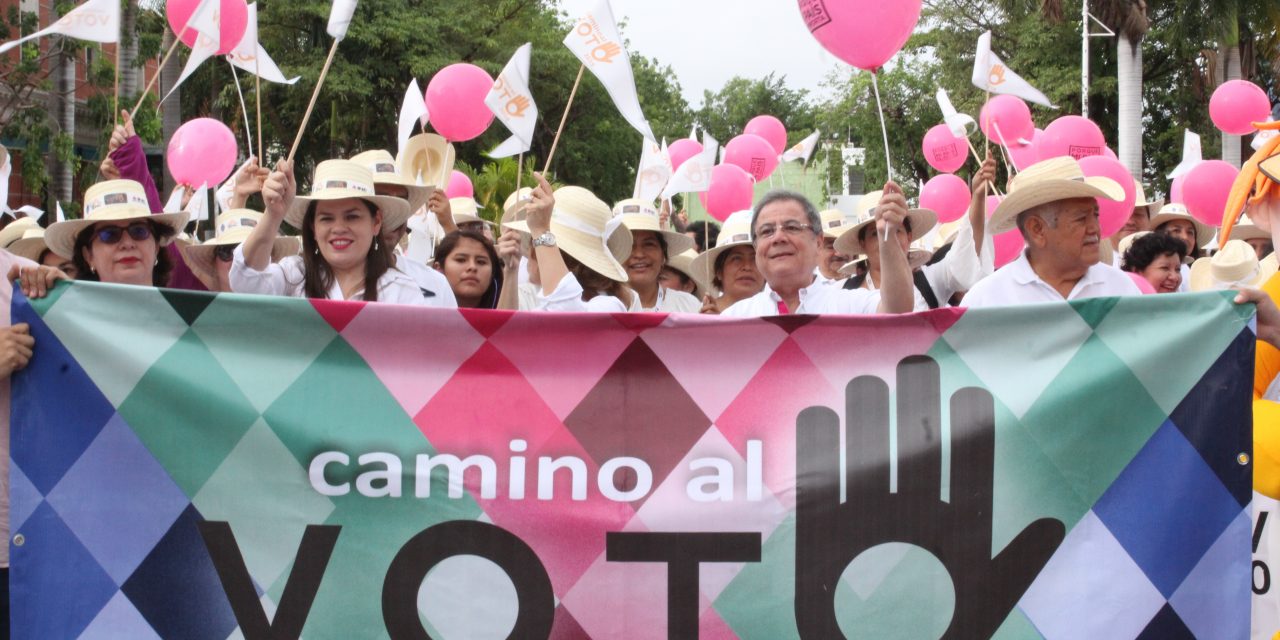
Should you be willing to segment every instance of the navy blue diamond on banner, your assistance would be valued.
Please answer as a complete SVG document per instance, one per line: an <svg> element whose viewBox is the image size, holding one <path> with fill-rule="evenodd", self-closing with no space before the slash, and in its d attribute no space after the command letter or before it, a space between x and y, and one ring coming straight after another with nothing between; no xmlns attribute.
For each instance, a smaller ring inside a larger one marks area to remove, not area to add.
<svg viewBox="0 0 1280 640"><path fill-rule="evenodd" d="M123 586L123 592L162 638L166 640L225 640L237 626L226 596L197 526L203 519L193 505L188 507Z"/></svg>
<svg viewBox="0 0 1280 640"><path fill-rule="evenodd" d="M1166 603L1137 638L1137 640L1179 640L1183 639L1194 640L1195 636L1189 629L1170 605Z"/></svg>
<svg viewBox="0 0 1280 640"><path fill-rule="evenodd" d="M1252 464L1241 465L1238 460L1239 453L1252 453L1252 391L1256 338L1250 330L1244 329L1172 413L1169 418L1182 432L1242 507L1248 505L1252 498Z"/></svg>
<svg viewBox="0 0 1280 640"><path fill-rule="evenodd" d="M1165 598L1170 598L1225 529L1240 512L1241 508L1178 429L1167 420L1125 469L1094 506L1094 511Z"/></svg>
<svg viewBox="0 0 1280 640"><path fill-rule="evenodd" d="M38 507L15 534L22 534L23 545L11 545L11 628L17 638L77 638L116 593L118 587L51 507L46 503Z"/></svg>
<svg viewBox="0 0 1280 640"><path fill-rule="evenodd" d="M12 415L24 416L33 423L75 425L55 431L23 428L23 424L13 423L11 449L15 461L41 493L47 495L93 441L114 413L114 408L45 323L31 307L24 304L14 306L13 323L26 322L35 341L35 354L26 368L12 377ZM47 402L46 393L55 392L73 402Z"/></svg>

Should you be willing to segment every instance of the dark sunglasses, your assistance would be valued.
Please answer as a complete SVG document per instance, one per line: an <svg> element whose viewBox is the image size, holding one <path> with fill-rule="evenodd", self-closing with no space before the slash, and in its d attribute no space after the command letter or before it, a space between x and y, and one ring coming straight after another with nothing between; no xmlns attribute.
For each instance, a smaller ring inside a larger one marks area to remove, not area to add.
<svg viewBox="0 0 1280 640"><path fill-rule="evenodd" d="M126 232L135 241L143 241L153 237L153 230L150 223L142 222L131 224L126 227L111 226L102 228L96 231L95 236L99 242L110 245L119 243Z"/></svg>
<svg viewBox="0 0 1280 640"><path fill-rule="evenodd" d="M215 250L215 257L218 261L227 262L231 262L234 257L234 251L238 244L231 244L227 245L218 245Z"/></svg>

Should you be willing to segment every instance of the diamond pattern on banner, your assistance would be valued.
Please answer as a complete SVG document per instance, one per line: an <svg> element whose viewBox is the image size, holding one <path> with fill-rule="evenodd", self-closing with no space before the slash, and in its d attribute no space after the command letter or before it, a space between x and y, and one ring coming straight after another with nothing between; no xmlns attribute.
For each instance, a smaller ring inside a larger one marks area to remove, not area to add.
<svg viewBox="0 0 1280 640"><path fill-rule="evenodd" d="M113 418L48 497L48 502L117 584L123 584L188 504L187 498L141 443L127 424L118 416ZM122 496L146 496L145 500L118 500Z"/></svg>
<svg viewBox="0 0 1280 640"><path fill-rule="evenodd" d="M514 311L500 310L474 309L464 314L460 314L483 338L487 339L495 333L515 315Z"/></svg>
<svg viewBox="0 0 1280 640"><path fill-rule="evenodd" d="M923 315L904 316L877 316L866 320L858 319L858 331L874 332L875 340L851 336L849 318L822 317L794 332L791 338L821 371L833 388L843 389L853 377L860 375L874 375L885 379L892 391L896 386L896 366L906 356L925 354L941 335L930 320Z"/></svg>
<svg viewBox="0 0 1280 640"><path fill-rule="evenodd" d="M337 332L342 332L350 322L366 308L367 303L362 301L308 299L309 303L314 307L319 315Z"/></svg>
<svg viewBox="0 0 1280 640"><path fill-rule="evenodd" d="M363 314L355 318L343 331L342 336L362 357L400 404L408 416L416 415L431 398L454 374L458 367L470 357L484 343L484 339L457 310L433 309L426 313L414 307L394 305L376 314ZM424 362L433 363L430 367L418 366Z"/></svg>
<svg viewBox="0 0 1280 640"><path fill-rule="evenodd" d="M193 503L206 519L229 522L250 574L258 584L269 585L276 581L296 556L306 525L323 523L334 509L334 504L311 488L306 469L300 467L290 452L263 421L259 419L227 456L194 498ZM265 486L270 487L275 500L270 502L246 499Z"/></svg>
<svg viewBox="0 0 1280 640"><path fill-rule="evenodd" d="M172 347L187 330L187 322L173 310L157 288L116 285L104 285L92 287L73 287L63 295L55 306L44 316L45 321L75 358L85 369L109 401L118 408L151 366Z"/></svg>
<svg viewBox="0 0 1280 640"><path fill-rule="evenodd" d="M1209 550L1170 599L1170 603L1188 628L1198 637L1247 638L1250 629L1251 565L1248 556L1240 552L1251 544L1252 522L1248 509L1241 511Z"/></svg>
<svg viewBox="0 0 1280 640"><path fill-rule="evenodd" d="M1044 637L1050 640L1098 637L1127 638L1137 636L1166 602L1159 592L1097 517L1089 511L1068 534L1059 548L1023 596L1018 606Z"/></svg>
<svg viewBox="0 0 1280 640"><path fill-rule="evenodd" d="M119 408L119 413L189 497L193 497L221 461L231 450L258 417L258 412L248 401L231 378L220 366L194 331L189 331L139 380L134 390ZM172 424L175 419L199 428L175 429Z"/></svg>
<svg viewBox="0 0 1280 640"><path fill-rule="evenodd" d="M26 540L23 546L11 545L11 584L23 586L11 592L11 628L25 630L30 638L76 638L118 590L116 585L51 507L46 504L40 506L14 534L22 534ZM56 611L59 615L47 615Z"/></svg>
<svg viewBox="0 0 1280 640"><path fill-rule="evenodd" d="M940 638L947 632L954 613L956 596L954 587L946 568L928 551L907 543L890 542L873 547L858 555L848 566L836 586L835 599L835 614L840 628L847 637L888 638Z"/></svg>
<svg viewBox="0 0 1280 640"><path fill-rule="evenodd" d="M724 621L742 638L767 638L771 640L787 640L799 637L794 611L795 581L794 559L795 555L795 517L792 513L762 545L762 562L748 563L714 602L713 606ZM763 598L761 594L769 594L770 598Z"/></svg>
<svg viewBox="0 0 1280 640"><path fill-rule="evenodd" d="M1166 598L1170 597L1225 529L1240 512L1240 508L1177 428L1166 422L1094 506L1095 513ZM1170 509L1168 504L1152 500L1152 496L1161 494L1178 496L1179 509Z"/></svg>
<svg viewBox="0 0 1280 640"><path fill-rule="evenodd" d="M195 322L204 311L216 298L215 294L204 292L199 292L174 289L160 289L161 294L170 305L184 320L189 326Z"/></svg>
<svg viewBox="0 0 1280 640"><path fill-rule="evenodd" d="M1046 305L1028 305L995 309L971 309L943 336L950 346L978 376L996 397L1000 398L1019 419L1046 390L1092 333L1090 326L1076 313L1067 314L1067 304L1060 306L1062 313L1053 314L1054 322L1047 322ZM1023 361L1036 363L1035 367L1012 366L1009 354L1018 354Z"/></svg>
<svg viewBox="0 0 1280 640"><path fill-rule="evenodd" d="M655 640L667 638L667 598L653 596L668 593L667 566L662 563L628 562L607 562L603 552L563 598L563 604L591 638L651 638Z"/></svg>
<svg viewBox="0 0 1280 640"><path fill-rule="evenodd" d="M1020 608L1015 607L992 637L992 640L1042 640L1042 636Z"/></svg>
<svg viewBox="0 0 1280 640"><path fill-rule="evenodd" d="M1177 613L1170 605L1166 603L1137 637L1137 640L1192 640L1196 638ZM1215 633L1210 637L1229 637Z"/></svg>
<svg viewBox="0 0 1280 640"><path fill-rule="evenodd" d="M273 317L287 318L288 322L264 321L262 297L227 294L220 294L192 326L192 330L200 337L222 369L228 373L258 412L264 412L298 377L333 340L335 333L305 300L272 300ZM253 348L245 348L246 340L252 340Z"/></svg>
<svg viewBox="0 0 1280 640"><path fill-rule="evenodd" d="M736 640L740 637L735 633L713 608L706 607L702 612L699 618L699 626L698 639L703 640Z"/></svg>
<svg viewBox="0 0 1280 640"><path fill-rule="evenodd" d="M9 523L11 531L16 531L20 529L27 519L43 502L44 498L34 486L16 463L11 463L9 479L10 483L9 489L10 503Z"/></svg>
<svg viewBox="0 0 1280 640"><path fill-rule="evenodd" d="M121 589L161 638L192 640L225 640L237 625L220 582L197 527L202 518L194 507L188 507Z"/></svg>
<svg viewBox="0 0 1280 640"><path fill-rule="evenodd" d="M259 602L263 608L263 610L269 620L275 620L275 614L277 609L277 605L269 596L264 594L259 598ZM238 627L228 636L227 640L245 640L242 630ZM303 640L308 637L303 635L299 640Z"/></svg>
<svg viewBox="0 0 1280 640"><path fill-rule="evenodd" d="M122 592L118 591L81 635L82 638L99 639L142 640L162 640Z"/></svg>
<svg viewBox="0 0 1280 640"><path fill-rule="evenodd" d="M557 639L577 639L590 637L581 627L578 623L563 605L558 605L555 610L554 614L552 630L549 637Z"/></svg>

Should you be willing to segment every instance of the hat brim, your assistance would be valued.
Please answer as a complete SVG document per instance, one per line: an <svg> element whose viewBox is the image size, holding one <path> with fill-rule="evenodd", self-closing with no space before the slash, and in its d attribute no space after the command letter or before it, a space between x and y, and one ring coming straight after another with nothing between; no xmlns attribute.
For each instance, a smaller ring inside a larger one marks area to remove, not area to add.
<svg viewBox="0 0 1280 640"><path fill-rule="evenodd" d="M317 195L296 197L285 217L285 221L295 228L301 229L308 209L313 202L353 199L365 200L375 205L382 212L382 224L384 229L397 229L406 224L411 214L409 201L398 197L371 195L361 191L350 189L330 189Z"/></svg>
<svg viewBox="0 0 1280 640"><path fill-rule="evenodd" d="M915 247L912 247L908 252L908 265L910 270L914 271L928 263L933 256L935 252ZM857 264L866 259L864 258L857 260L851 260L840 268L838 271L841 275L852 276L857 272Z"/></svg>
<svg viewBox="0 0 1280 640"><path fill-rule="evenodd" d="M867 254L859 238L860 231L869 226L874 226L876 220L873 218L848 228L836 238L834 246L836 251L850 258ZM931 231L937 223L938 219L936 212L926 209L910 209L907 216L911 226L910 242L915 242Z"/></svg>
<svg viewBox="0 0 1280 640"><path fill-rule="evenodd" d="M45 240L42 236L37 238L27 238L21 239L11 244L7 250L11 253L20 257L25 258L34 262L39 262L41 256L48 248Z"/></svg>
<svg viewBox="0 0 1280 640"><path fill-rule="evenodd" d="M1202 249L1212 241L1216 234L1216 229L1201 222L1189 214L1173 213L1163 213L1155 216L1150 222L1150 228L1154 231L1163 225L1171 221L1178 220L1183 220L1191 222L1194 226L1196 230L1196 238L1198 249Z"/></svg>
<svg viewBox="0 0 1280 640"><path fill-rule="evenodd" d="M669 257L695 248L695 242L693 238L678 232L659 228L652 216L638 215L621 215L621 221L633 234L638 231L647 231L660 234L666 242Z"/></svg>
<svg viewBox="0 0 1280 640"><path fill-rule="evenodd" d="M633 241L630 231L623 225L619 224L608 239L609 254L600 243L599 238L558 223L553 216L550 226L550 231L556 238L556 247L590 269L612 280L625 283L630 279L621 263L630 255ZM506 223L504 227L532 236L525 220Z"/></svg>
<svg viewBox="0 0 1280 640"><path fill-rule="evenodd" d="M430 198L436 189L432 186L421 186L399 175L386 173L374 173L373 178L375 186L379 184L391 185L407 189L407 200L411 213L416 212L427 206Z"/></svg>
<svg viewBox="0 0 1280 640"><path fill-rule="evenodd" d="M712 285L715 277L714 267L719 256L723 253L739 246L754 247L753 243L748 241L732 242L712 248L698 255L691 263L690 268L698 278L702 278L710 291L720 291Z"/></svg>
<svg viewBox="0 0 1280 640"><path fill-rule="evenodd" d="M218 246L242 244L243 239L233 239L229 241L224 238L216 238L203 244L182 246L180 250L187 265L193 273L210 291L217 290L215 258ZM272 263L278 262L285 257L298 254L302 244L299 238L292 236L279 236L273 241L272 254Z"/></svg>
<svg viewBox="0 0 1280 640"><path fill-rule="evenodd" d="M1271 234L1254 225L1238 225L1232 228L1231 240L1248 240L1255 239L1272 240Z"/></svg>
<svg viewBox="0 0 1280 640"><path fill-rule="evenodd" d="M1111 179L1100 177L1087 177L1082 180L1054 179L1040 181L1008 194L997 207L988 224L992 236L1010 231L1016 228L1018 215L1033 208L1056 201L1083 198L1101 198L1113 201L1122 201L1124 197L1124 188Z"/></svg>
<svg viewBox="0 0 1280 640"><path fill-rule="evenodd" d="M676 259L678 256L670 260L666 266L674 270L679 272L691 280L695 286L695 291L692 293L700 300L711 290L710 282L705 280L694 272L693 263L697 256L692 259L685 260Z"/></svg>
<svg viewBox="0 0 1280 640"><path fill-rule="evenodd" d="M173 231L173 236L160 242L160 246L166 246L181 232L188 222L190 214L186 212L172 213L144 214L102 217L90 219L78 219L59 222L52 225L45 231L45 241L51 251L66 259L74 259L74 251L75 239L83 230L101 222L119 222L137 220L149 220L157 224L167 227Z"/></svg>
<svg viewBox="0 0 1280 640"><path fill-rule="evenodd" d="M1212 269L1212 258L1205 257L1195 260L1191 266L1188 287L1193 292L1211 291L1222 289L1214 279ZM1257 276L1249 281L1245 282L1231 283L1235 286L1254 288L1262 286L1277 273L1277 261L1265 259L1259 262Z"/></svg>

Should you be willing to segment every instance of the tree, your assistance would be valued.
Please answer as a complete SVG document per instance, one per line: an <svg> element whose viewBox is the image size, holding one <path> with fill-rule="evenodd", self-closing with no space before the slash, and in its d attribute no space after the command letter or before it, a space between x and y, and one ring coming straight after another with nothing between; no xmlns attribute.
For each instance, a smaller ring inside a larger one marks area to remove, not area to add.
<svg viewBox="0 0 1280 640"><path fill-rule="evenodd" d="M704 103L695 116L699 125L723 144L741 133L750 119L759 115L774 115L787 126L789 144L796 143L813 130L816 121L814 108L808 101L808 91L791 89L786 86L786 78L772 73L761 79L754 80L738 76L733 77L717 92L704 91Z"/></svg>

